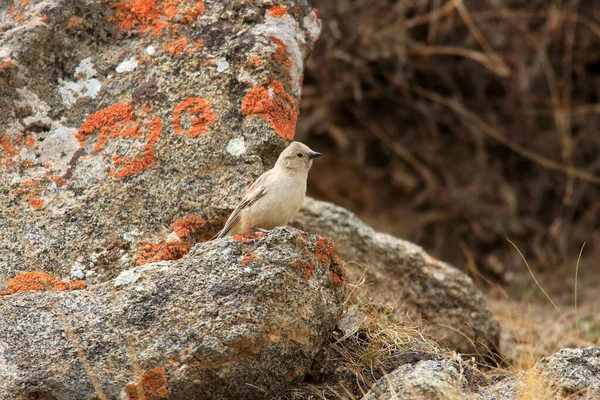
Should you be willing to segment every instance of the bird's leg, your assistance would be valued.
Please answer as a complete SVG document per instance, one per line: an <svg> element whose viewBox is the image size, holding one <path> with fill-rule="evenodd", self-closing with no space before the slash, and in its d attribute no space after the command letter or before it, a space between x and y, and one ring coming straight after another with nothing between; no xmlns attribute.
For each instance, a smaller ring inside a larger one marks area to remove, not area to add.
<svg viewBox="0 0 600 400"><path fill-rule="evenodd" d="M265 233L269 233L271 231L266 229L265 229L254 226L253 225L252 229L259 232Z"/></svg>

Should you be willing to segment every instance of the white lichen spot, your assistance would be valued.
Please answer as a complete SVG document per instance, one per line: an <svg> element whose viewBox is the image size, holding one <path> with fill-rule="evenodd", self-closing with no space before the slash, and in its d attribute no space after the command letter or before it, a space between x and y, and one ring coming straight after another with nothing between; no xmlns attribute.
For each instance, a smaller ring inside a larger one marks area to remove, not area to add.
<svg viewBox="0 0 600 400"><path fill-rule="evenodd" d="M138 236L138 237L143 235L143 232L136 230L138 229L134 229L132 230L123 234L123 239L126 241L130 242L134 242L135 241L135 237Z"/></svg>
<svg viewBox="0 0 600 400"><path fill-rule="evenodd" d="M220 73L230 68L228 67L230 66L227 60L223 57L220 58L216 60L216 69L218 73Z"/></svg>
<svg viewBox="0 0 600 400"><path fill-rule="evenodd" d="M94 68L90 57L81 61L74 74L76 81L60 81L61 86L58 89L64 104L69 108L75 104L79 98L85 97L96 98L101 88L100 80L93 78L97 72Z"/></svg>
<svg viewBox="0 0 600 400"><path fill-rule="evenodd" d="M135 269L132 269L121 272L113 281L113 286L116 287L127 285L133 283L134 283L141 278L141 274L135 271Z"/></svg>
<svg viewBox="0 0 600 400"><path fill-rule="evenodd" d="M71 268L70 275L71 279L76 280L81 280L85 278L85 265L77 261L76 261Z"/></svg>
<svg viewBox="0 0 600 400"><path fill-rule="evenodd" d="M148 55L154 55L156 52L156 50L154 46L151 45L147 47L146 48L145 50Z"/></svg>
<svg viewBox="0 0 600 400"><path fill-rule="evenodd" d="M131 58L120 63L116 68L116 72L119 73L131 72L132 71L138 66L138 63L135 57L131 57Z"/></svg>
<svg viewBox="0 0 600 400"><path fill-rule="evenodd" d="M34 163L43 165L50 162L57 173L59 169L65 172L68 168L68 164L74 152L80 147L75 135L78 129L66 127L59 121L52 120L49 116L51 108L48 104L43 101L34 93L25 88L22 89L17 89L20 99L15 101L15 105L20 108L28 110L28 116L10 128L16 131L22 131L32 124L38 124L46 127L50 132L34 133L30 133L35 142L35 148L22 148L20 155L21 160L28 160ZM38 171L43 174L46 171ZM42 137L44 140L37 140Z"/></svg>
<svg viewBox="0 0 600 400"><path fill-rule="evenodd" d="M91 61L91 58L87 58L83 60L82 60L79 65L76 69L74 74L76 78L87 77L85 78L90 78L96 75L97 71L95 70Z"/></svg>
<svg viewBox="0 0 600 400"><path fill-rule="evenodd" d="M238 156L244 154L246 154L246 150L245 141L244 137L241 137L230 140L226 148L227 152L234 156Z"/></svg>

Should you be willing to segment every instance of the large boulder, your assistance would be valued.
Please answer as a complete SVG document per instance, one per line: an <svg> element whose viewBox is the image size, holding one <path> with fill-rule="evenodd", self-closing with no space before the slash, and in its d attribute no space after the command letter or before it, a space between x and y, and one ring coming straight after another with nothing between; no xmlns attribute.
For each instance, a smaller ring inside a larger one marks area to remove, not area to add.
<svg viewBox="0 0 600 400"><path fill-rule="evenodd" d="M336 242L336 251L347 263L349 275L356 280L366 271L366 291L377 301L394 306L401 313L407 312L415 317L424 319L431 328L426 330L440 341L461 352L475 354L486 357L495 354L499 340L499 326L492 314L482 294L467 275L453 267L430 256L419 246L386 234L376 232L347 210L336 205L307 198L293 224L307 231L330 237Z"/></svg>
<svg viewBox="0 0 600 400"><path fill-rule="evenodd" d="M304 64L321 29L315 10L304 0L205 1L201 0L17 0L0 2L0 206L0 283L20 271L43 271L65 279L71 275L100 283L114 277L121 271L149 260L177 258L187 251L193 241L180 245L177 251L163 251L171 226L190 216L203 219L207 239L235 206L247 186L271 165L279 153L294 136Z"/></svg>
<svg viewBox="0 0 600 400"><path fill-rule="evenodd" d="M342 312L344 273L327 240L286 228L252 239L226 239L197 245L183 259L149 264L124 271L115 279L83 290L62 292L20 293L0 297L0 399L94 399L98 398L151 399L261 399L302 379L309 370L313 358L334 328Z"/></svg>

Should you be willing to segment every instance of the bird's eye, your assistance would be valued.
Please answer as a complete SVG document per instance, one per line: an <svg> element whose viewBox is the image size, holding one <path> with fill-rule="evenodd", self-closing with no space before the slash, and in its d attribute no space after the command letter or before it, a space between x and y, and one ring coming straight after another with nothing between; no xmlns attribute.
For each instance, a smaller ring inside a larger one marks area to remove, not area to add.
<svg viewBox="0 0 600 400"><path fill-rule="evenodd" d="M300 153L299 153L296 155L300 158L301 158L304 156Z"/></svg>

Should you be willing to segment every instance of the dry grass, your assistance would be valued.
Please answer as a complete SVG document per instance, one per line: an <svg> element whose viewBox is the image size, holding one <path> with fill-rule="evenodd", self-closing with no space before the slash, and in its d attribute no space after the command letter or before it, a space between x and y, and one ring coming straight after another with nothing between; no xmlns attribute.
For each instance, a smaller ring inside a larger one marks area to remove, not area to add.
<svg viewBox="0 0 600 400"><path fill-rule="evenodd" d="M546 374L536 366L542 357L550 355L563 348L600 345L600 302L594 306L586 299L586 305L579 310L578 295L582 293L588 297L596 297L596 286L584 286L584 290L578 293L576 283L571 302L552 298L552 294L545 288L523 257L523 261L531 276L531 290L539 292L539 296L533 299L518 300L512 298L503 288L481 275L475 265L471 266L481 276L481 283L489 287L491 293L488 297L492 310L502 327L502 340L500 350L505 357L505 366L476 363L472 360L466 359L437 343L423 333L423 321L413 321L407 318L398 319L392 309L368 300L368 286L362 278L357 285L350 285L351 290L346 302L348 310L336 337L328 344L315 365L316 370L313 378L296 389L282 394L278 399L302 400L325 399L356 400L368 392L378 380L407 361L401 357L409 353L428 353L443 359L469 363L469 368L480 372L489 379L499 374L515 378L515 394L517 400L535 400L580 398L584 393L565 395L554 377ZM583 247L575 264L571 270L577 283ZM449 400L465 398L463 393Z"/></svg>

